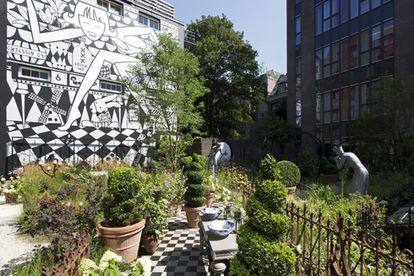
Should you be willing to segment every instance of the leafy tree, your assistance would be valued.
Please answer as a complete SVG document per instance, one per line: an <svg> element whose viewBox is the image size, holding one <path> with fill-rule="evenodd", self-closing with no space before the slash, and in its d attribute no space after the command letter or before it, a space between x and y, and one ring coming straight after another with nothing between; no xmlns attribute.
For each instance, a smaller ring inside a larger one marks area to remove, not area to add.
<svg viewBox="0 0 414 276"><path fill-rule="evenodd" d="M366 162L370 162L374 168L379 169L406 168L414 151L414 143L413 128L414 110L413 106L414 100L414 79L400 79L387 77L374 86L372 95L369 99L370 107L357 121L354 130L354 141L358 146L358 152Z"/></svg>
<svg viewBox="0 0 414 276"><path fill-rule="evenodd" d="M182 151L184 150L182 141L187 140L198 134L203 121L202 117L195 102L199 97L203 96L206 91L202 81L199 76L199 64L196 57L186 50L181 48L176 41L167 35L159 35L158 39L158 43L154 44L149 51L140 53L138 56L140 63L132 68L133 77L129 84L137 99L146 110L145 121L155 127L156 138L164 137L163 149L165 157L168 159L165 163L169 164L169 168L174 172L177 168L177 163Z"/></svg>
<svg viewBox="0 0 414 276"><path fill-rule="evenodd" d="M254 121L256 103L261 99L263 88L259 78L259 67L256 59L257 53L248 42L244 41L244 34L240 32L235 31L232 22L223 15L221 16L204 16L199 20L190 24L187 29L195 35L195 43L189 50L199 58L200 63L201 73L206 80L205 84L209 91L201 99L203 106L204 125L203 130L212 136L232 138L237 137L243 133L247 123Z"/></svg>

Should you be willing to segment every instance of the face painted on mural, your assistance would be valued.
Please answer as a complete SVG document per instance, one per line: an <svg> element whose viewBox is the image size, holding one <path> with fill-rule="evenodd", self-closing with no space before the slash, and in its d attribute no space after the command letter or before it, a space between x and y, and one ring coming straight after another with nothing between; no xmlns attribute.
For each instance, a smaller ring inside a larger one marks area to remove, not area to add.
<svg viewBox="0 0 414 276"><path fill-rule="evenodd" d="M85 33L86 37L93 41L99 40L103 35L104 35L106 26L105 23L101 22L101 17L103 16L107 17L106 13L105 13L100 10L99 10L92 8L87 8L84 13L83 15L79 15L79 25L84 33ZM108 19L104 20L107 21Z"/></svg>

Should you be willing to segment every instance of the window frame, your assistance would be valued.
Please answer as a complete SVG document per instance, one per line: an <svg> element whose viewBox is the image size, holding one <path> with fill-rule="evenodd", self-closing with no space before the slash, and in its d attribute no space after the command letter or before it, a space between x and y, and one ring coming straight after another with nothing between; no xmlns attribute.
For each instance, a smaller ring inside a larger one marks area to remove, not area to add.
<svg viewBox="0 0 414 276"><path fill-rule="evenodd" d="M152 16L140 11L138 17L138 23L142 25L144 25L153 29L156 30L160 31L161 29L161 20L158 18ZM146 18L147 22L147 24L141 23L140 21L141 17ZM155 28L151 26L151 22L156 22L158 24L158 28Z"/></svg>
<svg viewBox="0 0 414 276"><path fill-rule="evenodd" d="M18 74L19 78L24 78L34 80L49 82L51 81L51 70L30 66L20 65L22 66L19 66ZM30 74L31 76L24 75L23 72L24 68L25 70L29 70L30 72L34 71L39 72L39 76L40 76L41 73L47 73L48 77L47 79L39 77L38 77L33 77L31 72Z"/></svg>
<svg viewBox="0 0 414 276"><path fill-rule="evenodd" d="M101 91L110 92L114 93L121 94L124 92L124 87L121 83L110 81L104 80L100 80L100 82L99 87ZM119 89L121 90L116 90L104 88L102 88L102 84L106 84L115 85L121 88Z"/></svg>
<svg viewBox="0 0 414 276"><path fill-rule="evenodd" d="M111 0L96 0L96 5L101 8L105 9L109 12L113 14L115 14L119 16L124 16L124 4L117 1ZM120 13L116 12L112 7L114 6L120 8ZM105 6L99 4L99 2L105 3L107 4L106 8Z"/></svg>

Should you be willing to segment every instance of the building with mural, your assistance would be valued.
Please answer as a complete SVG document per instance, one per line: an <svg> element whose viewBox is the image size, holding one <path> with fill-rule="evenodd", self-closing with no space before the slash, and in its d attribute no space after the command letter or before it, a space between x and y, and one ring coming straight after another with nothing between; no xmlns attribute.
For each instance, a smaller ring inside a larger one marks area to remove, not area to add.
<svg viewBox="0 0 414 276"><path fill-rule="evenodd" d="M159 0L136 0L130 1L108 0L8 0L0 4L1 17L0 22L0 74L1 92L0 123L7 132L0 134L0 155L7 155L6 164L0 164L9 170L20 165L41 160L56 159L60 161L75 162L86 161L93 164L103 160L115 159L132 162L145 157L148 147L148 138L151 134L151 129L143 120L147 109L142 105L131 109L128 104L134 96L123 83L123 79L128 77L131 66L140 62L136 57L140 52L148 50L157 38L157 33L170 33L183 47L184 41L184 28L182 23L174 17L174 6Z"/></svg>

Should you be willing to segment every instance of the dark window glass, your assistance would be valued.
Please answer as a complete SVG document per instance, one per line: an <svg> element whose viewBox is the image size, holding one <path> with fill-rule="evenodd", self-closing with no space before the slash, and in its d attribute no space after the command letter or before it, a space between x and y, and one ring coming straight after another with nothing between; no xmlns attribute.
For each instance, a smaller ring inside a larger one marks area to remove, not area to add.
<svg viewBox="0 0 414 276"><path fill-rule="evenodd" d="M350 15L351 19L357 17L359 14L359 0L350 0Z"/></svg>
<svg viewBox="0 0 414 276"><path fill-rule="evenodd" d="M394 55L394 27L393 20L392 20L385 22L383 25L383 57L386 58L390 57Z"/></svg>
<svg viewBox="0 0 414 276"><path fill-rule="evenodd" d="M349 51L349 41L350 40L346 39L341 42L341 70L344 71L348 70L349 68L349 62L350 58Z"/></svg>
<svg viewBox="0 0 414 276"><path fill-rule="evenodd" d="M350 88L350 110L351 120L354 120L358 118L359 114L359 91L358 86L355 86Z"/></svg>
<svg viewBox="0 0 414 276"><path fill-rule="evenodd" d="M35 78L40 78L40 72L32 70L31 72L31 76Z"/></svg>
<svg viewBox="0 0 414 276"><path fill-rule="evenodd" d="M156 20L150 19L150 27L154 29L159 30L159 22Z"/></svg>
<svg viewBox="0 0 414 276"><path fill-rule="evenodd" d="M373 28L372 27L371 36L371 42L372 52L371 56L372 62L375 62L381 60L381 26L377 26Z"/></svg>
<svg viewBox="0 0 414 276"><path fill-rule="evenodd" d="M122 15L123 13L123 8L122 6L115 3L111 3L110 5L110 9L109 9L110 11L119 15Z"/></svg>
<svg viewBox="0 0 414 276"><path fill-rule="evenodd" d="M333 28L334 28L338 26L340 22L339 21L339 14L336 15L331 18L332 29Z"/></svg>
<svg viewBox="0 0 414 276"><path fill-rule="evenodd" d="M343 23L349 20L349 0L341 0L341 23Z"/></svg>
<svg viewBox="0 0 414 276"><path fill-rule="evenodd" d="M340 70L339 65L340 51L339 42L337 43L332 44L332 74L335 74L339 73Z"/></svg>
<svg viewBox="0 0 414 276"><path fill-rule="evenodd" d="M325 77L327 77L331 75L331 68L330 64L331 56L331 48L332 47L328 46L323 49L323 62L324 66L323 75Z"/></svg>
<svg viewBox="0 0 414 276"><path fill-rule="evenodd" d="M301 57L297 57L296 59L296 63L295 68L296 75L300 75L301 73Z"/></svg>
<svg viewBox="0 0 414 276"><path fill-rule="evenodd" d="M373 9L380 6L381 4L381 0L371 0L371 9Z"/></svg>
<svg viewBox="0 0 414 276"><path fill-rule="evenodd" d="M48 80L49 78L49 74L46 72L40 72L40 78L45 79L43 80Z"/></svg>
<svg viewBox="0 0 414 276"><path fill-rule="evenodd" d="M369 11L369 0L360 0L360 14L363 14Z"/></svg>
<svg viewBox="0 0 414 276"><path fill-rule="evenodd" d="M139 23L144 24L142 25L147 25L148 27L148 18L146 17L147 16L139 15Z"/></svg>
<svg viewBox="0 0 414 276"><path fill-rule="evenodd" d="M339 91L335 91L333 92L332 93L331 102L332 122L338 122L339 120Z"/></svg>
<svg viewBox="0 0 414 276"><path fill-rule="evenodd" d="M330 17L331 15L331 11L330 0L323 2L323 18L326 19Z"/></svg>
<svg viewBox="0 0 414 276"><path fill-rule="evenodd" d="M29 76L30 78L31 74L31 71L27 69L24 69L23 67L22 71L21 71L23 76Z"/></svg>
<svg viewBox="0 0 414 276"><path fill-rule="evenodd" d="M318 80L322 78L322 63L323 65L322 58L322 49L320 49L316 51L315 58L316 75L316 79Z"/></svg>
<svg viewBox="0 0 414 276"><path fill-rule="evenodd" d="M316 35L321 34L322 32L322 25L323 19L322 21L323 14L322 9L322 5L318 5L315 9L315 18L316 22L315 23Z"/></svg>
<svg viewBox="0 0 414 276"><path fill-rule="evenodd" d="M369 62L370 39L369 30L368 30L361 32L360 43L361 51L360 62L361 66L367 65Z"/></svg>
<svg viewBox="0 0 414 276"><path fill-rule="evenodd" d="M348 121L349 119L350 102L349 95L349 90L350 89L346 88L342 90L341 99L341 121Z"/></svg>
<svg viewBox="0 0 414 276"><path fill-rule="evenodd" d="M359 55L358 44L358 35L355 35L350 38L350 45L349 43L350 49L350 66L351 68L355 68L358 67L358 59Z"/></svg>
<svg viewBox="0 0 414 276"><path fill-rule="evenodd" d="M362 113L368 110L368 105L369 89L368 84L363 84L360 86L361 100L361 113Z"/></svg>
<svg viewBox="0 0 414 276"><path fill-rule="evenodd" d="M296 34L301 33L301 18L299 15L297 18L296 16L295 22L295 26Z"/></svg>
<svg viewBox="0 0 414 276"><path fill-rule="evenodd" d="M328 124L331 122L331 112L330 114L331 108L331 97L330 93L325 93L327 94L323 94L323 123Z"/></svg>
<svg viewBox="0 0 414 276"><path fill-rule="evenodd" d="M339 0L332 0L332 15L338 14L339 12Z"/></svg>

